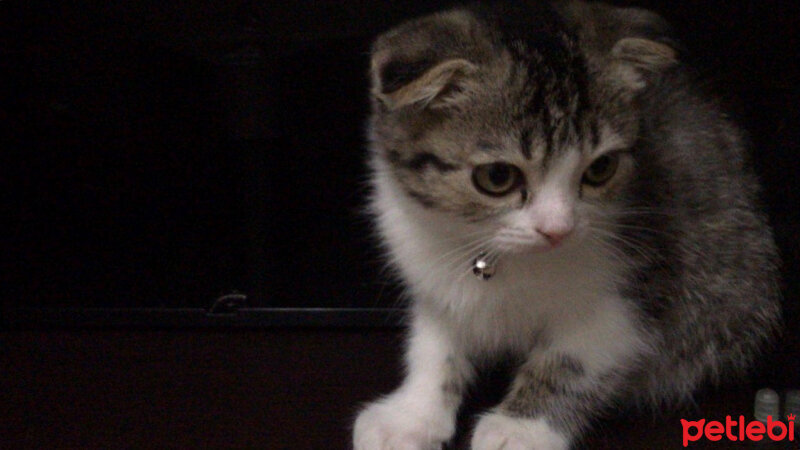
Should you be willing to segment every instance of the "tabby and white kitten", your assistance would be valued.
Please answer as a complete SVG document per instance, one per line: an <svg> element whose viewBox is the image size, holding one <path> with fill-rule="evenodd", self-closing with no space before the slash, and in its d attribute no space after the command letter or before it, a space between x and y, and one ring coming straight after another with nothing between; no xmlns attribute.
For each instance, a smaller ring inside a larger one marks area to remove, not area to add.
<svg viewBox="0 0 800 450"><path fill-rule="evenodd" d="M520 361L506 399L478 420L471 439L473 449L564 449L577 440L597 414L621 402L658 403L686 398L700 383L743 371L780 320L776 249L764 216L756 207L759 186L749 166L741 135L716 105L696 88L668 38L663 20L648 11L573 1L465 7L410 21L380 36L373 46L371 67L373 108L370 127L373 194L371 206L390 260L412 295L405 380L395 392L367 406L356 419L353 445L358 449L433 449L452 438L462 394L480 365L509 354ZM496 274L486 281L472 275L472 262L481 253L496 264Z"/></svg>

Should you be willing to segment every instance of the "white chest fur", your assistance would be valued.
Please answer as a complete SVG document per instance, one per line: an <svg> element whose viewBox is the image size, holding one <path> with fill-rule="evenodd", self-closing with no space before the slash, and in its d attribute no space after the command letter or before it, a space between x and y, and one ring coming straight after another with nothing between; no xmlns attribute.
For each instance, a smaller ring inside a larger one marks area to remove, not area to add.
<svg viewBox="0 0 800 450"><path fill-rule="evenodd" d="M478 356L506 351L526 353L542 339L568 341L580 339L585 330L592 334L585 339L606 338L621 339L628 344L636 341L629 306L617 293L616 283L623 275L623 264L603 250L602 245L590 239L584 239L544 253L523 253L502 255L497 261L496 274L486 281L473 277L471 263L480 250L479 245L452 236L465 234L460 225L410 202L397 192L389 179L378 181L373 206L378 213L380 231L386 241L390 256L406 281L418 309L437 316L469 353Z"/></svg>

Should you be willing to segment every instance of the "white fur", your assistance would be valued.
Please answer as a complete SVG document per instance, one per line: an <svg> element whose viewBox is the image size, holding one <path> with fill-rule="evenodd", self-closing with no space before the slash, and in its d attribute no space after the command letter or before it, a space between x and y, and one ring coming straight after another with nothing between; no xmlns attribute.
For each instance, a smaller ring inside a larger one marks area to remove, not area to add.
<svg viewBox="0 0 800 450"><path fill-rule="evenodd" d="M553 429L546 421L539 419L531 419L513 418L497 413L492 413L482 416L475 429L471 443L472 450L564 450L568 448L569 442L564 436Z"/></svg>
<svg viewBox="0 0 800 450"><path fill-rule="evenodd" d="M461 379L469 380L469 370L462 361L487 358L508 351L532 358L556 351L580 360L589 375L625 365L646 350L628 304L614 288L625 270L624 262L614 257L598 239L591 239L585 207L577 202L577 194L568 192L568 185L579 183L582 161L574 157L565 159L557 176L542 184L552 191L531 206L512 214L493 230L425 209L403 194L381 161L373 161L376 174L373 207L391 259L406 280L414 300L412 329L407 355L408 375L402 386L389 397L367 407L357 419L354 437L356 449L430 448L452 437L458 403L443 397L441 387L448 374L446 361L455 357ZM482 417L474 434L473 447L477 449L519 448L552 449L566 448L571 438L557 433L541 420L512 419L495 413ZM470 273L471 261L485 247L504 250L497 237L511 229L520 230L517 245L530 251L504 252L498 257L497 274L489 281L479 280ZM568 227L571 234L562 246L547 250L547 242L536 236L536 228L542 224ZM543 335L551 344L543 349L536 347ZM555 218L546 216L547 207L555 208Z"/></svg>
<svg viewBox="0 0 800 450"><path fill-rule="evenodd" d="M577 209L577 191L571 187L577 182L575 174L581 162L578 154L574 152L558 160L539 183L534 199L527 207L507 213L501 220L502 226L492 241L492 245L506 253L528 250L548 250L551 246L547 239L548 234L566 236L573 232L578 225ZM535 177L529 177L529 184L535 183Z"/></svg>
<svg viewBox="0 0 800 450"><path fill-rule="evenodd" d="M359 414L354 427L354 449L359 450L418 450L439 449L441 444L450 439L455 429L455 420L450 418L450 414L434 402L426 403L423 397L409 395L400 389L389 397L371 404Z"/></svg>
<svg viewBox="0 0 800 450"><path fill-rule="evenodd" d="M358 416L354 432L354 445L357 450L422 449L437 448L451 438L455 430L456 415L461 398L448 396L441 388L449 379L470 380L472 373L465 359L456 357L462 353L443 331L441 327L435 325L428 317L419 316L414 320L407 357L408 374L401 387L388 397L370 405Z"/></svg>
<svg viewBox="0 0 800 450"><path fill-rule="evenodd" d="M415 302L423 304L427 313L437 314L441 323L474 354L493 354L505 350L527 353L535 343L533 339L542 331L569 335L571 329L584 328L594 318L613 327L624 326L626 330L632 330L627 303L619 297L615 287L625 269L624 263L609 253L604 245L585 236L590 232L583 223L576 223L573 237L560 247L549 251L533 251L503 254L498 259L496 276L489 281L478 280L470 273L472 260L483 247L479 244L469 245L459 237L476 233L479 227L425 209L403 195L390 176L378 176L373 208L379 212L378 224L387 244L390 256L406 280ZM603 331L596 329L597 335L611 335L613 330ZM484 244L489 245L494 234L487 233Z"/></svg>

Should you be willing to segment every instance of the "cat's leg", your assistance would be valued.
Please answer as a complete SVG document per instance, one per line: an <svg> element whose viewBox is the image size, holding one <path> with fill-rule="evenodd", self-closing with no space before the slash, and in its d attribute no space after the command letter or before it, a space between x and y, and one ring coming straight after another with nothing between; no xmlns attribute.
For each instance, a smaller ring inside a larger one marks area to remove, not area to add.
<svg viewBox="0 0 800 450"><path fill-rule="evenodd" d="M473 435L472 446L473 450L548 450L567 449L575 436L581 433L593 413L603 410L610 391L615 388L613 380L607 379L614 374L588 374L583 364L570 356L550 353L531 358L521 367L515 378L509 393L501 404L479 420Z"/></svg>
<svg viewBox="0 0 800 450"><path fill-rule="evenodd" d="M369 405L359 414L354 426L354 446L356 450L417 450L438 449L454 435L456 414L462 398L463 389L473 376L473 369L445 329L432 318L417 314L413 321L406 354L407 374L401 386L392 394Z"/></svg>
<svg viewBox="0 0 800 450"><path fill-rule="evenodd" d="M472 437L472 450L566 450L586 429L590 421L610 405L613 399L618 397L635 362L646 350L639 334L623 314L602 315L581 328L561 329L548 344L533 351L517 371L509 392L501 403L478 421Z"/></svg>

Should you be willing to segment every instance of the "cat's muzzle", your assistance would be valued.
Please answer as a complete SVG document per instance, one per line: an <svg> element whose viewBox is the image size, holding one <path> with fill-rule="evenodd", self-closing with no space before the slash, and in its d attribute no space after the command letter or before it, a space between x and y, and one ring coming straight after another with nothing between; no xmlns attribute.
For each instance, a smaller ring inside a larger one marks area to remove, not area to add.
<svg viewBox="0 0 800 450"><path fill-rule="evenodd" d="M496 268L496 258L491 256L486 252L482 252L473 260L472 267L472 273L478 278L482 280L488 280L495 274Z"/></svg>

